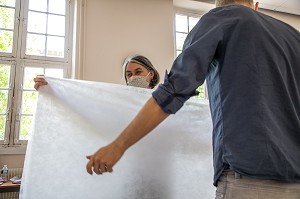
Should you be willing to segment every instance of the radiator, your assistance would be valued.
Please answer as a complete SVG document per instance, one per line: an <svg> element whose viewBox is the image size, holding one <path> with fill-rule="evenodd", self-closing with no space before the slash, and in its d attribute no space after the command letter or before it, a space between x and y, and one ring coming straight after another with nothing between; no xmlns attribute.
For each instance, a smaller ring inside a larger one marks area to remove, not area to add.
<svg viewBox="0 0 300 199"><path fill-rule="evenodd" d="M15 176L22 177L23 168L9 168L8 176L8 180L9 179ZM19 192L9 192L5 193L0 193L0 199L18 199L19 197Z"/></svg>
<svg viewBox="0 0 300 199"><path fill-rule="evenodd" d="M9 179L15 176L20 177L22 177L23 168L9 168L8 176L8 180Z"/></svg>
<svg viewBox="0 0 300 199"><path fill-rule="evenodd" d="M18 199L19 197L19 193L17 192L8 192L6 193L0 193L0 199Z"/></svg>

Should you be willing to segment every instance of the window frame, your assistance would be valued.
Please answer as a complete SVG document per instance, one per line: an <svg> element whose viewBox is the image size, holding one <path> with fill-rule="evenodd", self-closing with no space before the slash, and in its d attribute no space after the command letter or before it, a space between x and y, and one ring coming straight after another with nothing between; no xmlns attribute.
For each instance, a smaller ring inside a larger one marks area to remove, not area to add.
<svg viewBox="0 0 300 199"><path fill-rule="evenodd" d="M65 26L65 41L64 48L65 56L64 58L60 58L43 56L30 55L26 55L26 48L27 28L28 19L29 7L29 1L31 0L25 0L25 5L23 9L23 22L24 24L22 30L22 37L21 42L22 40L21 49L21 58L26 59L34 60L49 61L67 62L71 61L69 52L71 48L70 47L71 42L72 44L72 40L68 39L66 39L71 37L73 36L69 33L72 33L72 25L71 21L75 21L73 19L73 15L70 14L73 13L74 6L71 6L72 3L74 5L73 1L69 0L65 0L66 2L66 10L65 17L66 15ZM41 12L39 13L44 13L49 14L49 12ZM73 9L70 8L73 7Z"/></svg>
<svg viewBox="0 0 300 199"><path fill-rule="evenodd" d="M13 38L13 47L11 53L0 52L0 64L11 65L9 90L7 104L7 113L8 113L4 136L4 140L0 140L0 154L25 154L28 140L19 140L20 131L21 125L20 127L21 120L17 117L21 117L23 88L24 70L26 66L32 67L43 68L43 70L51 68L59 68L63 70L63 78L70 78L71 76L73 64L72 61L73 60L72 53L74 39L73 38L74 15L74 11L76 4L76 0L65 0L66 4L64 46L64 58L30 55L26 55L26 46L25 46L27 34L27 23L29 8L29 0L16 0L15 7L15 19ZM35 91L33 87L31 91Z"/></svg>
<svg viewBox="0 0 300 199"><path fill-rule="evenodd" d="M15 8L14 6L15 12L15 16L18 13L19 15L15 17L14 30L18 30L13 32L13 41L12 46L13 44L12 52L10 53L0 52L0 57L3 57L12 58L17 56L17 52L18 48L15 48L13 47L18 45L18 39L20 31L18 29L20 21L20 7L21 0L16 0L15 3ZM8 8L12 8L14 7L8 6L0 6L3 7Z"/></svg>
<svg viewBox="0 0 300 199"><path fill-rule="evenodd" d="M35 89L34 88L30 89L23 89L23 86L22 86L24 78L24 73L25 67L40 68L44 68L43 69L45 73L45 69L53 68L54 69L62 69L63 71L63 76L64 78L68 77L68 64L66 63L60 63L59 65L56 63L50 62L52 63L42 63L45 67L41 67L41 62L32 60L28 61L29 60L23 60L25 61L20 61L20 70L17 74L17 79L16 77L17 85L21 85L20 86L15 95L17 99L15 100L19 103L15 103L13 108L16 110L12 115L12 123L15 126L11 128L14 130L14 134L12 142L14 146L15 145L22 145L27 144L28 140L20 140L19 137L20 136L21 118L22 115L27 115L22 113L22 104L23 92L24 90L29 91L35 91Z"/></svg>
<svg viewBox="0 0 300 199"><path fill-rule="evenodd" d="M174 17L174 32L175 36L174 40L175 46L175 57L177 57L177 51L183 51L177 49L177 44L176 37L177 33L181 33L188 34L191 30L193 28L190 28L189 23L189 21L188 23L190 17L197 18L201 19L200 18L205 14L205 12L190 10L183 9L179 8L175 8ZM186 32L181 32L176 30L176 15L180 15L188 17L187 18L188 31Z"/></svg>
<svg viewBox="0 0 300 199"><path fill-rule="evenodd" d="M177 33L184 33L180 31L178 31L176 29L176 15L180 15L188 17L187 18L187 22L188 32L185 34L189 34L189 33L192 29L189 25L189 17L198 18L200 19L205 13L206 12L199 11L189 10L178 8L173 9L175 10L173 18L174 20L174 45L174 51L175 59L179 54L176 53L179 51L183 52L181 51L183 50L178 50L177 47L177 43L176 39L177 37ZM202 85L204 90L204 98L202 99L208 99L208 93L206 84L206 80Z"/></svg>
<svg viewBox="0 0 300 199"><path fill-rule="evenodd" d="M8 86L8 94L6 112L6 121L11 121L12 108L13 104L13 94L15 82L13 81L16 68L16 64L14 60L5 59L1 59L0 62L1 65L8 65L11 67L10 72L9 80L10 84ZM4 135L4 139L2 140L0 140L0 144L3 145L8 145L12 134L11 131L11 122L6 122Z"/></svg>

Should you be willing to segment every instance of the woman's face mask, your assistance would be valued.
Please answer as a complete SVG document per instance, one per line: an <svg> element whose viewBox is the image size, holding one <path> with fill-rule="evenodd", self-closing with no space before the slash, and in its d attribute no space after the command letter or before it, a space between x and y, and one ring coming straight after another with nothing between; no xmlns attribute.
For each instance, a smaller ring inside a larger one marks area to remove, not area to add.
<svg viewBox="0 0 300 199"><path fill-rule="evenodd" d="M127 85L130 86L145 88L148 88L149 86L149 81L148 83L147 78L150 73L150 72L145 76L131 76L127 81Z"/></svg>

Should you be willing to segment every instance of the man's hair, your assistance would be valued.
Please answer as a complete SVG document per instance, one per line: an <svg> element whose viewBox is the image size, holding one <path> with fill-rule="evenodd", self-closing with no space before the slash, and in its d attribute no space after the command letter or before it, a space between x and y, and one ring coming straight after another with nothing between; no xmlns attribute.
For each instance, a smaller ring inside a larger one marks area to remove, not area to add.
<svg viewBox="0 0 300 199"><path fill-rule="evenodd" d="M232 4L239 4L237 3L241 4L244 4L253 5L253 0L215 0L216 7L225 6L223 5Z"/></svg>

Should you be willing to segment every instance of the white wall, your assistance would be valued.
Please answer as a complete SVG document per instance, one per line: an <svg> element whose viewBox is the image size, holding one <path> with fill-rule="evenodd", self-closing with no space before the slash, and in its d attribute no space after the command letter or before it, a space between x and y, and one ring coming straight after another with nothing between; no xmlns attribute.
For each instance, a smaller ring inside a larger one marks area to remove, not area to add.
<svg viewBox="0 0 300 199"><path fill-rule="evenodd" d="M148 57L153 64L158 70L163 78L165 70L170 68L174 57L173 17L173 0L109 0L88 0L86 9L85 42L84 62L82 67L82 74L81 78L85 80L101 81L115 83L122 83L121 79L122 73L121 67L125 58L131 54L138 53Z"/></svg>
<svg viewBox="0 0 300 199"><path fill-rule="evenodd" d="M295 15L279 12L269 11L271 10L260 9L259 11L263 13L273 17L282 21L292 26L296 29L300 31L300 17L299 15Z"/></svg>
<svg viewBox="0 0 300 199"><path fill-rule="evenodd" d="M109 0L87 0L86 12L85 16L84 45L83 60L81 72L78 78L86 80L109 82L118 84L123 83L121 65L128 54L139 53L144 55L150 59L161 75L162 80L166 69L170 69L174 56L174 44L173 21L174 12L173 9L173 0ZM182 1L174 0L174 6L190 10L193 6L193 13L198 12L201 14L211 10L215 5L192 1L186 1L183 5ZM283 21L300 30L300 23L299 25L300 16L285 14L261 9L260 11Z"/></svg>

